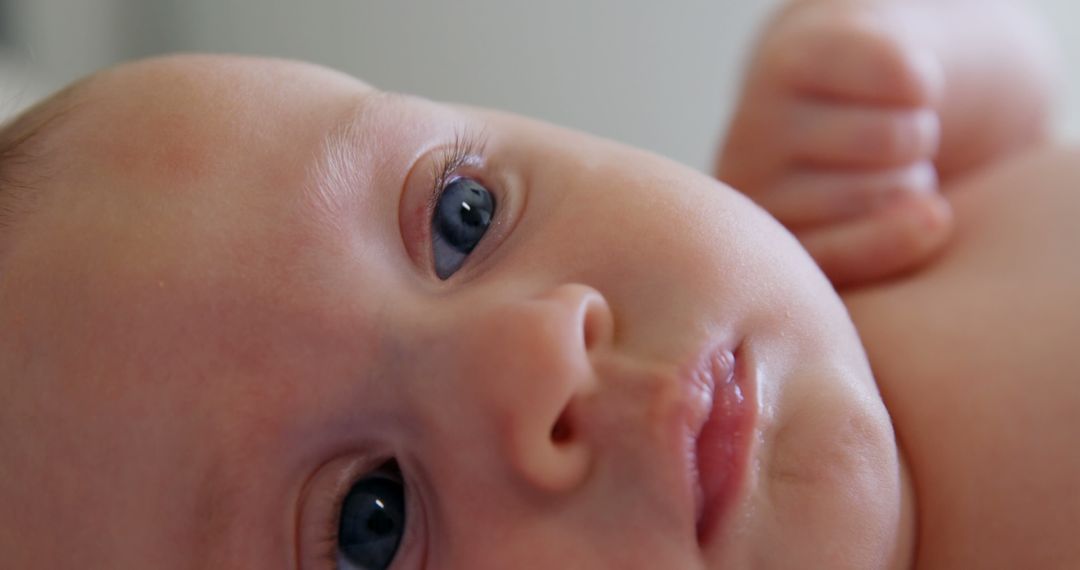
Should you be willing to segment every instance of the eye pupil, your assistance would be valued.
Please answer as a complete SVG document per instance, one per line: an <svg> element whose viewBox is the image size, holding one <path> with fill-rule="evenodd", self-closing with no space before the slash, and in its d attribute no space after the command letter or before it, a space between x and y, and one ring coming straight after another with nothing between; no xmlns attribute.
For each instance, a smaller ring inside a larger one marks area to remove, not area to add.
<svg viewBox="0 0 1080 570"><path fill-rule="evenodd" d="M432 224L436 273L444 280L454 273L464 262L465 257L473 250L480 241L491 223L496 206L493 195L477 181L469 178L458 178L446 185L437 203Z"/></svg>
<svg viewBox="0 0 1080 570"><path fill-rule="evenodd" d="M374 511L368 520L368 529L374 534L382 536L391 532L394 528L395 522L392 518L388 516L382 511ZM376 506L382 506L381 501L375 500Z"/></svg>
<svg viewBox="0 0 1080 570"><path fill-rule="evenodd" d="M461 218L467 225L476 227L478 226L486 228L490 224L492 201L489 194L482 189L473 187L474 188L468 188L465 200L461 202ZM476 204L480 207L475 207L471 204Z"/></svg>

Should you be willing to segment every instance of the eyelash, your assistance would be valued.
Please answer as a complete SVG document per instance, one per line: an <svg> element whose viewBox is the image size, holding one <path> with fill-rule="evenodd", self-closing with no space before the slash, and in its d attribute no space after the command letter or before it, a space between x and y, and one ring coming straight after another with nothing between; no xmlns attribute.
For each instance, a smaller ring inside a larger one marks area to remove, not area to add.
<svg viewBox="0 0 1080 570"><path fill-rule="evenodd" d="M316 552L321 554L321 563L318 568L331 569L337 569L337 554L338 528L337 519L340 518L340 512L343 501L335 498L334 520L332 520L330 526L318 540Z"/></svg>
<svg viewBox="0 0 1080 570"><path fill-rule="evenodd" d="M339 527L339 522L345 498L358 477L363 477L364 473L358 474L350 474L346 480L346 484L341 489L335 489L334 494L329 496L328 506L333 507L328 511L333 514L328 525L323 527L323 531L318 538L315 552L320 554L321 563L317 568L324 569L337 569L337 550Z"/></svg>
<svg viewBox="0 0 1080 570"><path fill-rule="evenodd" d="M443 192L448 184L452 181L459 170L466 166L479 166L487 144L487 138L485 132L465 130L457 132L452 143L441 152L433 167L431 177L434 181L425 208L425 224L434 218L435 211Z"/></svg>
<svg viewBox="0 0 1080 570"><path fill-rule="evenodd" d="M434 165L432 175L434 182L427 206L429 213L433 211L444 188L450 182L457 170L465 166L478 164L487 144L487 139L483 132L464 130L457 133L449 146L444 148Z"/></svg>

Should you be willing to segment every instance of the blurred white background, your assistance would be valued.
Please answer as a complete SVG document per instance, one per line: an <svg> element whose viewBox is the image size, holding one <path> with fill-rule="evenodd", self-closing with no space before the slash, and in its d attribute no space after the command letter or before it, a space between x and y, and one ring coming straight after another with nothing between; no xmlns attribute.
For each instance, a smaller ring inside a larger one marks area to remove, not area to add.
<svg viewBox="0 0 1080 570"><path fill-rule="evenodd" d="M10 114L78 77L118 61L169 51L229 51L305 59L344 70L383 88L414 93L436 99L503 108L642 146L698 168L707 168L712 149L732 108L745 56L758 27L781 0L683 0L675 3L644 0L306 0L0 0L0 115ZM1069 77L1060 117L1061 131L1072 138L1080 129L1080 35L1072 33L1080 22L1080 4L1075 0L1032 0L1058 34Z"/></svg>

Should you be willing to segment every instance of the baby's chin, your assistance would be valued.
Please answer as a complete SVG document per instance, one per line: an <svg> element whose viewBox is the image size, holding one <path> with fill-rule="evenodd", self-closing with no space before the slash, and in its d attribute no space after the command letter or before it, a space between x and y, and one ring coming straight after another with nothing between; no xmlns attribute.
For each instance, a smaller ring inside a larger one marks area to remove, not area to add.
<svg viewBox="0 0 1080 570"><path fill-rule="evenodd" d="M714 568L744 567L763 556L773 560L769 568L890 568L899 544L907 541L912 523L910 512L911 490L906 478L906 464L898 447L887 410L870 383L872 379L867 372L852 374L842 366L821 371L822 375L804 373L787 387L779 401L764 404L763 414L768 417L770 404L778 410L773 422L763 421L757 464L751 468L749 491L741 511L746 517L733 519L729 541L715 545L707 554ZM827 397L820 393L823 386L833 386Z"/></svg>
<svg viewBox="0 0 1080 570"><path fill-rule="evenodd" d="M705 545L704 557L713 569L754 567L773 568L891 568L895 557L909 545L912 523L909 485L899 476L902 468L895 457L889 457L886 445L859 445L843 448L839 445L817 449L817 458L811 452L790 452L787 444L779 443L775 454L794 456L775 466L758 465L750 471L750 491L718 541ZM843 438L853 435L842 430L828 429L832 437Z"/></svg>

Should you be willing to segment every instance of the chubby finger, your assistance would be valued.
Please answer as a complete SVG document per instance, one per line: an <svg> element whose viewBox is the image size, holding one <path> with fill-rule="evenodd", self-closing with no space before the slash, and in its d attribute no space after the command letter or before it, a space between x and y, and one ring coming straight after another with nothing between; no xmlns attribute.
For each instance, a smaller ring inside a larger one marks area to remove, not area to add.
<svg viewBox="0 0 1080 570"><path fill-rule="evenodd" d="M859 285L891 277L912 269L927 261L942 248L951 234L953 223L952 210L947 200L938 193L921 195L909 195L869 215L839 225L796 233L804 246L837 288Z"/></svg>
<svg viewBox="0 0 1080 570"><path fill-rule="evenodd" d="M852 105L813 100L793 101L789 117L787 142L789 154L797 164L827 168L831 167L870 168L896 167L933 158L940 145L941 127L938 114L932 108L900 108Z"/></svg>
<svg viewBox="0 0 1080 570"><path fill-rule="evenodd" d="M868 214L908 195L921 195L935 192L938 187L936 169L931 161L927 160L909 166L879 170L829 170L807 169L794 172L767 190L753 195L755 201L788 227L797 230L810 226L840 222Z"/></svg>
<svg viewBox="0 0 1080 570"><path fill-rule="evenodd" d="M944 87L944 71L941 63L929 49L915 43L899 41L899 35L888 28L890 20L872 12L880 6L866 6L872 13L824 11L817 19L788 34L784 45L778 51L781 74L791 88L810 96L846 101L871 102L884 105L907 106L934 106L940 101Z"/></svg>

